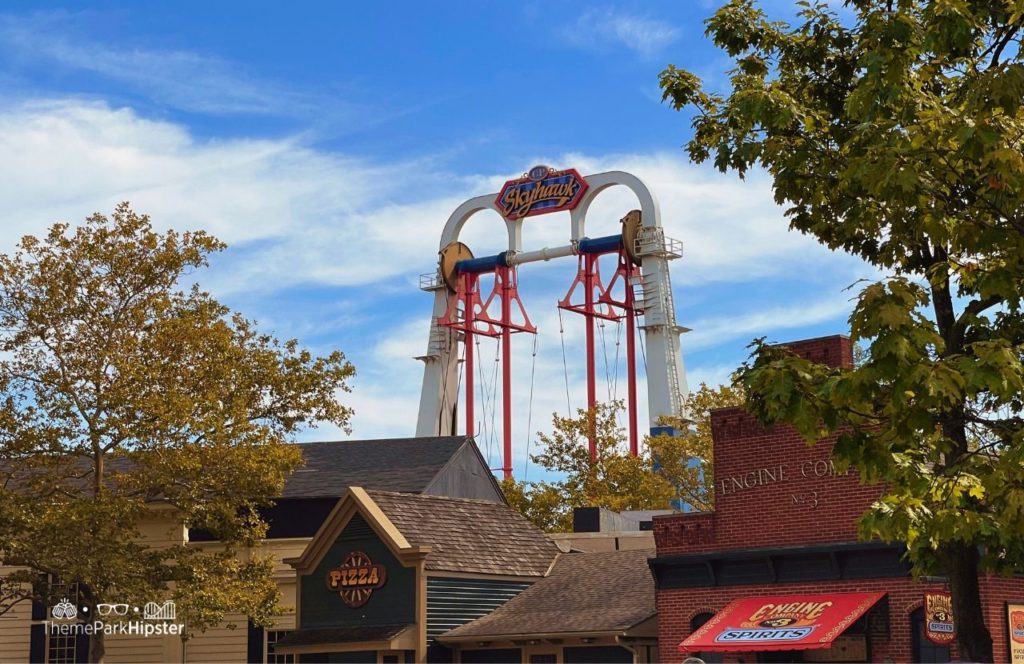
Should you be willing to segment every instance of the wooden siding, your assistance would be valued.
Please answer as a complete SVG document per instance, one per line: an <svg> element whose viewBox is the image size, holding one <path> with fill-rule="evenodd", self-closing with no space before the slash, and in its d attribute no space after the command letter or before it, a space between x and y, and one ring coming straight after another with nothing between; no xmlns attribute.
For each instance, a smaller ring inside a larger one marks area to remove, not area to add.
<svg viewBox="0 0 1024 664"><path fill-rule="evenodd" d="M29 661L30 631L32 608L31 602L25 601L17 604L8 612L0 616L0 662L22 662ZM0 578L14 570L10 567L0 567Z"/></svg>
<svg viewBox="0 0 1024 664"><path fill-rule="evenodd" d="M109 664L158 664L171 661L180 661L181 655L181 639L176 636L144 637L133 635L110 635L105 637L105 646L106 650L105 661Z"/></svg>
<svg viewBox="0 0 1024 664"><path fill-rule="evenodd" d="M244 615L237 614L229 616L227 621L223 624L199 634L190 639L187 644L186 654L188 662L245 662L247 658L248 630L248 621ZM229 623L234 625L233 629L228 626Z"/></svg>
<svg viewBox="0 0 1024 664"><path fill-rule="evenodd" d="M427 635L429 640L445 632L489 613L517 595L532 584L525 582L495 581L476 579L429 577L427 581Z"/></svg>
<svg viewBox="0 0 1024 664"><path fill-rule="evenodd" d="M485 500L502 503L506 502L490 470L479 455L472 444L466 443L454 454L452 458L424 490L425 494L432 495Z"/></svg>

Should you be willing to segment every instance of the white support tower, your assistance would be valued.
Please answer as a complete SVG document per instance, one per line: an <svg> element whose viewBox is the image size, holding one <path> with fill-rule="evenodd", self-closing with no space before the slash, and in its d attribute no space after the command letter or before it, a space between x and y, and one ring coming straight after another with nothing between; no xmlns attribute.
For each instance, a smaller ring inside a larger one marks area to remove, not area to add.
<svg viewBox="0 0 1024 664"><path fill-rule="evenodd" d="M686 417L684 406L688 391L680 345L680 335L688 329L676 324L674 300L667 261L682 257L682 244L677 240L666 238L662 228L643 227L636 237L636 254L642 257L643 325L647 347L647 372L651 426L657 426L657 417L653 414L673 414L679 417ZM654 385L665 386L665 390L653 390Z"/></svg>

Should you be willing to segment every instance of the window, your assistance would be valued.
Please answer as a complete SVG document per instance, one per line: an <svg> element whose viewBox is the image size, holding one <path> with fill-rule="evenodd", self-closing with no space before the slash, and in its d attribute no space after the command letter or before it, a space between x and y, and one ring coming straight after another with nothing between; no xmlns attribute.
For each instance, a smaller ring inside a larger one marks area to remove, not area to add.
<svg viewBox="0 0 1024 664"><path fill-rule="evenodd" d="M724 654L716 652L702 652L692 654L701 659L708 664L717 664L724 661ZM691 620L691 633L697 630L711 619L714 614L710 612L696 614Z"/></svg>
<svg viewBox="0 0 1024 664"><path fill-rule="evenodd" d="M913 661L923 663L950 663L950 647L935 644L925 636L925 621L923 608L919 608L911 613L910 618L912 634L912 641Z"/></svg>
<svg viewBox="0 0 1024 664"><path fill-rule="evenodd" d="M547 654L533 654L529 656L529 660L530 664L557 664L557 655L553 653Z"/></svg>
<svg viewBox="0 0 1024 664"><path fill-rule="evenodd" d="M286 635L290 633L290 630L266 630L266 639L265 660L266 664L295 664L295 656L292 654L276 654L274 650L275 644Z"/></svg>
<svg viewBox="0 0 1024 664"><path fill-rule="evenodd" d="M79 589L77 585L60 584L55 577L40 575L36 582L35 590L42 596L33 601L32 607L29 650L31 660L53 664L72 664L87 661L89 646L89 636L84 633L60 634L47 630L44 621L55 620L59 623L67 625L79 625L83 618Z"/></svg>
<svg viewBox="0 0 1024 664"><path fill-rule="evenodd" d="M75 635L70 635L48 634L47 643L47 664L74 664L78 661L77 654L77 641Z"/></svg>

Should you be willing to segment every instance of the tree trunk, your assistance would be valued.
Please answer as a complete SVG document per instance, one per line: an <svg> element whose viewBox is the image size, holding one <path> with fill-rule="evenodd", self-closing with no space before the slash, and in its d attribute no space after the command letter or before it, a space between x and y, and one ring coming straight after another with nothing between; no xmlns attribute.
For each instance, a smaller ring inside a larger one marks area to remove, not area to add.
<svg viewBox="0 0 1024 664"><path fill-rule="evenodd" d="M971 662L994 662L992 637L984 621L979 585L979 554L976 544L953 541L942 545L940 550L949 580L960 660ZM949 280L947 275L948 257L945 247L937 246L932 249L936 261L932 267L941 269L934 272L936 280L932 282L932 297L937 327L946 345L942 356L947 357L964 352L962 332L957 332L957 321ZM945 460L947 466L955 466L969 451L963 404L939 418L944 436L956 444Z"/></svg>
<svg viewBox="0 0 1024 664"><path fill-rule="evenodd" d="M943 546L943 550L950 586L960 659L969 662L994 662L993 645L990 633L984 622L979 585L979 554L975 545L961 542L952 542Z"/></svg>
<svg viewBox="0 0 1024 664"><path fill-rule="evenodd" d="M93 664L103 664L105 655L105 636L103 630L98 630L90 635L89 644L89 650L88 661Z"/></svg>

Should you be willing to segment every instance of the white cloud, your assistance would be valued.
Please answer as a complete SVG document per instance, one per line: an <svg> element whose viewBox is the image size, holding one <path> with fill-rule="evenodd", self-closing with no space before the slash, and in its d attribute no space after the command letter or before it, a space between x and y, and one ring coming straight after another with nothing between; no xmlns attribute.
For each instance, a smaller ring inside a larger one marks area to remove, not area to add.
<svg viewBox="0 0 1024 664"><path fill-rule="evenodd" d="M687 378L691 390L696 390L702 382L710 387L714 388L720 385L730 385L732 381L731 377L738 367L733 364L717 364L708 366L687 366Z"/></svg>
<svg viewBox="0 0 1024 664"><path fill-rule="evenodd" d="M581 14L579 18L563 30L563 36L571 45L589 50L605 50L611 42L629 49L644 57L654 56L664 48L678 39L680 31L666 22L638 15L631 15L608 8L590 8Z"/></svg>
<svg viewBox="0 0 1024 664"><path fill-rule="evenodd" d="M696 320L693 324L694 331L684 336L684 344L686 349L695 350L720 345L727 341L739 339L747 341L755 336L766 335L774 331L786 330L808 326L833 320L847 318L854 305L845 297L829 297L820 301L804 302L795 305L774 307L727 316ZM772 339L772 341L788 341L789 339Z"/></svg>
<svg viewBox="0 0 1024 664"><path fill-rule="evenodd" d="M150 213L158 227L206 228L231 245L201 281L218 296L257 291L275 325L289 318L289 301L278 293L292 285L329 286L339 301L352 301L344 310L328 307L312 323L291 333L328 335L352 355L354 346L373 348L361 356L353 393L342 398L355 408L354 437L412 435L423 368L411 358L425 351L430 295L420 293L422 314L388 311L370 339L342 331L355 316L368 288L388 307L381 288L413 293L415 275L432 269L442 226L455 207L468 197L496 191L504 179L519 173L454 173L439 163L371 161L315 149L294 138L200 140L175 123L145 119L132 110L74 101L50 101L0 107L0 196L6 203L0 211L0 251L10 250L17 235L42 233L55 220L77 221L94 211L110 211L118 200L130 200L137 210ZM809 273L854 273L865 268L857 261L828 252L811 239L788 231L765 176L753 174L745 183L687 163L682 153L680 154L554 155L547 162L577 167L583 174L616 169L638 174L658 196L667 233L685 242L686 256L671 266L676 287L693 292L712 284L745 284ZM574 408L584 406L583 323L576 314L562 314L562 333L555 303L566 291L573 276L573 258L521 267L520 284L527 310L540 331L531 402L532 338L517 334L513 351L514 441L516 472L520 474L529 436L549 426L551 411L566 412L566 379ZM753 336L843 317L850 305L832 284L807 284L807 303L710 317L677 295L679 321L696 330L683 338L683 353L746 341ZM637 204L629 191L618 186L599 195L587 220L591 236L615 233L619 217ZM527 249L565 244L569 235L567 214L528 218L524 235ZM499 219L473 218L463 237L481 255L504 248L505 236ZM487 420L480 447L497 459L489 399L478 398L478 420ZM599 343L599 393L603 399L610 392L604 372L603 349L615 358L615 328L606 328L605 343ZM719 383L729 370L711 363L710 368L694 368L691 379ZM494 346L484 341L480 366L492 369L478 384L491 390ZM646 430L646 385L640 380L640 430ZM333 438L342 434L331 427L309 433L307 439ZM625 373L620 366L616 396L625 396Z"/></svg>
<svg viewBox="0 0 1024 664"><path fill-rule="evenodd" d="M274 290L305 282L341 285L367 283L430 267L442 220L457 203L461 180L450 177L447 197L428 198L414 208L390 203L404 192L409 174L431 169L423 164L378 164L313 150L293 139L198 141L177 124L143 119L131 110L73 101L32 102L0 110L0 140L5 158L0 163L0 194L5 202L0 218L6 231L0 247L7 250L22 233L40 233L55 220L78 221L93 211L110 211L118 200L130 200L137 210L150 213L159 226L206 229L236 248L216 261L226 268L214 271L220 293L244 289ZM402 232L390 235L387 221Z"/></svg>
<svg viewBox="0 0 1024 664"><path fill-rule="evenodd" d="M118 200L130 200L137 210L149 212L158 224L180 228L205 228L234 247L216 261L211 287L223 293L254 289L269 292L304 283L346 286L375 283L431 270L443 222L459 203L471 196L496 190L507 174L454 174L429 161L377 163L313 149L296 139L198 140L178 124L141 118L133 110L72 101L32 102L0 110L0 141L6 158L0 162L0 195L6 203L0 214L6 233L0 247L9 249L15 236L29 232L40 233L55 219L77 221L93 211L110 211ZM779 208L773 204L767 178L754 173L745 183L687 163L681 153L605 156L566 155L557 160L586 172L620 169L636 173L658 194L667 233L685 242L686 256L672 267L677 284L736 282L785 274L823 264L842 267L861 264L829 253L810 238L787 231ZM591 236L615 232L618 218L636 204L630 192L618 186L599 195L587 221ZM526 220L527 249L567 243L569 234L566 214ZM504 232L498 219L472 218L463 236L480 255L504 248ZM531 279L550 267L524 268L524 280Z"/></svg>
<svg viewBox="0 0 1024 664"><path fill-rule="evenodd" d="M130 39L123 40L118 47L76 35L75 25L80 16L64 12L41 12L26 16L0 15L0 48L15 58L78 72L86 72L110 79L149 98L171 107L202 113L264 115L309 116L324 102L248 74L221 58L187 51L155 50L130 45Z"/></svg>

